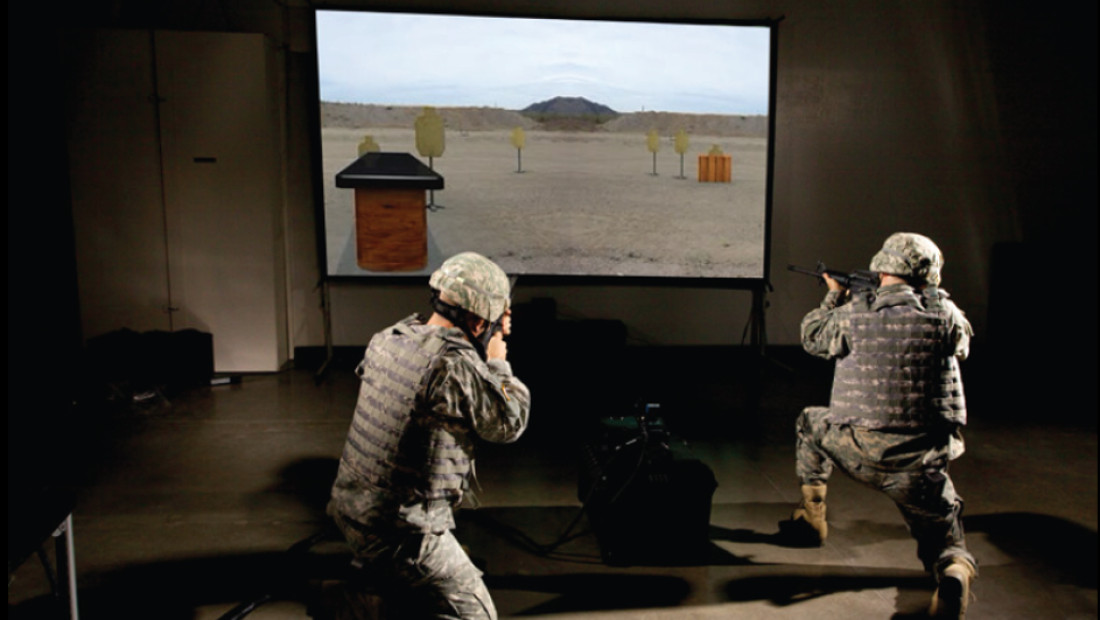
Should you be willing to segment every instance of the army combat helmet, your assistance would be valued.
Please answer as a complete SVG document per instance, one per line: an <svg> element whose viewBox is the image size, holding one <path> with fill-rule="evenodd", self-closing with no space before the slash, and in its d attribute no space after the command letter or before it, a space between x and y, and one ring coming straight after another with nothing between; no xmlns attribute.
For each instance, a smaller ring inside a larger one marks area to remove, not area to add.
<svg viewBox="0 0 1100 620"><path fill-rule="evenodd" d="M434 310L461 329L483 360L487 357L486 348L510 303L510 293L511 285L505 272L491 260L475 252L463 252L448 259L430 276L429 285L433 291L431 302ZM488 322L489 326L478 337L472 332L467 319L471 314Z"/></svg>
<svg viewBox="0 0 1100 620"><path fill-rule="evenodd" d="M933 241L927 237L916 233L899 232L891 235L885 241L881 250L871 259L870 270L881 273L895 275L919 284L938 286L941 280L941 271L944 262L942 253Z"/></svg>
<svg viewBox="0 0 1100 620"><path fill-rule="evenodd" d="M498 265L489 259L475 252L463 252L448 258L430 277L429 284L431 288L444 294L448 302L465 310L491 323L499 319L508 307L510 296L510 285L507 275Z"/></svg>

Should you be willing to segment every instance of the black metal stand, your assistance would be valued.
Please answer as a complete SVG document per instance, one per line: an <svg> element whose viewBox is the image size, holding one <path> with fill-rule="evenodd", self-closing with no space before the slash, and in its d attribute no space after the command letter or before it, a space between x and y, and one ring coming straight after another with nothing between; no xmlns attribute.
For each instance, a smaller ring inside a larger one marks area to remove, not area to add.
<svg viewBox="0 0 1100 620"><path fill-rule="evenodd" d="M429 196L428 203L425 207L430 211L435 211L446 208L442 205L436 204L434 200L434 189L429 189ZM429 156L429 170L434 171L434 158Z"/></svg>
<svg viewBox="0 0 1100 620"><path fill-rule="evenodd" d="M42 563L51 587L52 594L57 601L67 607L69 619L75 620L79 618L73 526L73 498L68 494L45 489L35 497L27 498L27 503L33 507L30 513L19 518L13 526L15 530L9 529L8 567L10 584L12 573L32 554L36 554ZM43 541L47 535L54 539L56 572L51 565Z"/></svg>
<svg viewBox="0 0 1100 620"><path fill-rule="evenodd" d="M324 279L321 284L322 290L322 305L324 332L325 348L325 359L315 374L315 382L318 386L324 381L326 372L334 357L333 351L331 321L331 304L328 279Z"/></svg>

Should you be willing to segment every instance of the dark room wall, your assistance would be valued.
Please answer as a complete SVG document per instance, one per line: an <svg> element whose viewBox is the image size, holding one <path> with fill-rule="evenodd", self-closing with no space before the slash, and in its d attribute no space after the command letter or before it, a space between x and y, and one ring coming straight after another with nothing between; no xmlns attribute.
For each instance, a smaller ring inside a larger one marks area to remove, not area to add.
<svg viewBox="0 0 1100 620"><path fill-rule="evenodd" d="M946 254L945 284L977 327L976 349L1039 352L1096 374L1096 7L1075 5L1070 14L1030 3L1001 4L976 0L913 2L781 0L679 4L650 0L627 3L400 2L381 0L368 7L501 14L523 10L539 16L665 19L779 19L773 219L771 225L771 285L766 312L769 344L797 344L799 318L818 302L823 289L785 270L786 264L823 260L842 268L863 268L886 234L913 229L935 238ZM288 132L288 219L293 222L288 261L291 348L325 344L312 213L310 117L304 107L310 96L310 7L369 6L358 2L305 3L243 0L209 3L179 0L165 3L105 2L85 4L61 21L39 9L10 6L9 93L47 92L61 70L50 53L67 27L126 28L263 32L287 55L287 101L293 104ZM623 320L635 341L660 345L735 345L741 342L752 302L745 291L635 286L601 287L562 285L518 290L518 301L549 296L574 317ZM50 147L62 144L54 129L28 133L21 119L9 134L11 192L42 197L33 221L9 208L9 229L58 228L54 218L65 219L62 154ZM374 330L424 304L420 286L341 284L333 287L333 344L362 345ZM70 312L72 297L61 281L42 274L72 276L66 247L8 281L26 283L25 293L8 300L54 299ZM1048 339L1037 306L1057 308L1057 324L1072 326L1072 336ZM38 235L9 241L19 263L43 255ZM47 101L14 108L61 120L66 106L53 92ZM50 158L33 160L26 153L47 153ZM49 235L49 248L64 237Z"/></svg>

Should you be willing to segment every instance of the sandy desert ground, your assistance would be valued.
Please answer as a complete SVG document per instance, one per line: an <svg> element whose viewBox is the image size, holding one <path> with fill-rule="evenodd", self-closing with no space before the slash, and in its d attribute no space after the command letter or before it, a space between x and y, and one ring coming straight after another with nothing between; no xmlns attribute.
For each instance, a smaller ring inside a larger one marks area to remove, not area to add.
<svg viewBox="0 0 1100 620"><path fill-rule="evenodd" d="M648 150L645 131L591 132L525 131L526 143L519 153L511 142L512 128L454 129L448 125L443 156L431 159L431 167L444 178L445 188L425 195L437 208L428 210L429 266L421 273L428 273L446 256L471 248L493 258L510 274L702 277L760 277L763 273L767 144L766 137L689 134L690 146L682 158L675 150L671 133L663 135L656 157ZM322 129L326 236L329 275L341 276L386 275L361 269L356 263L354 207L354 190L335 186L335 176L357 158L358 144L369 134L384 152L406 152L419 157L413 128L384 127L326 127ZM716 145L733 158L730 183L698 182L698 157Z"/></svg>

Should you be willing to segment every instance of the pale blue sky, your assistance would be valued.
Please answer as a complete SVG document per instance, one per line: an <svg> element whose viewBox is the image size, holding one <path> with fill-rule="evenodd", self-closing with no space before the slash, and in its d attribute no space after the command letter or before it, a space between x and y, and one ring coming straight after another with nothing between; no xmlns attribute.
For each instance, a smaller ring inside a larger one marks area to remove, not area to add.
<svg viewBox="0 0 1100 620"><path fill-rule="evenodd" d="M655 111L731 114L768 114L770 34L768 27L478 17L335 11L317 11L320 94L323 101L402 105L483 106L517 109L558 96L583 97L622 112Z"/></svg>

